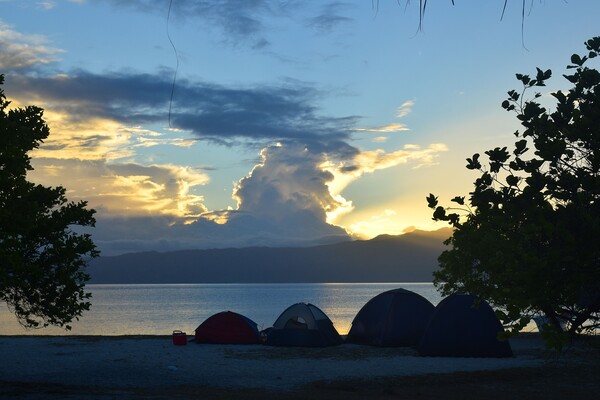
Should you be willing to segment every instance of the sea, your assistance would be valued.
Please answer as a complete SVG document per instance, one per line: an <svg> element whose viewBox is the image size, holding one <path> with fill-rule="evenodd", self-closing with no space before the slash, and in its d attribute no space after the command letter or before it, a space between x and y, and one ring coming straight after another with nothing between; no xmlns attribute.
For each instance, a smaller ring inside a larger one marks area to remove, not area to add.
<svg viewBox="0 0 600 400"><path fill-rule="evenodd" d="M324 311L330 318L340 334L345 334L349 331L353 318L366 302L378 294L391 289L402 288L418 293L436 305L442 299L432 283L291 283L287 284L120 284L86 285L86 290L92 294L91 309L83 314L79 321L73 321L71 331L56 327L49 327L41 329L26 329L20 325L5 303L0 305L0 335L171 335L176 329L192 335L197 326L213 314L223 311L232 311L242 314L256 322L260 330L270 327L284 310L291 305L300 302L312 303Z"/></svg>

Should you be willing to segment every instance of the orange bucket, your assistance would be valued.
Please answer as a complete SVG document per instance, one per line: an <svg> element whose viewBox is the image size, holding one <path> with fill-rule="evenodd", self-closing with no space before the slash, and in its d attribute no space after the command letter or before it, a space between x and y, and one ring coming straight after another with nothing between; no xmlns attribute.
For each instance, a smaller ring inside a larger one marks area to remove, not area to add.
<svg viewBox="0 0 600 400"><path fill-rule="evenodd" d="M174 345L179 345L177 346L186 345L187 343L187 337L186 333L179 330L174 330L172 336L172 340Z"/></svg>

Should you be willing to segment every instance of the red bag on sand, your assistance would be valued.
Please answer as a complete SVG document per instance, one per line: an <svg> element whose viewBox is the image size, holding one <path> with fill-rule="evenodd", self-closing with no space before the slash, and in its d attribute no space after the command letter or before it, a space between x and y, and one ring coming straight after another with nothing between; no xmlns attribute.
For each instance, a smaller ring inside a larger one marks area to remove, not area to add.
<svg viewBox="0 0 600 400"><path fill-rule="evenodd" d="M186 333L179 330L175 330L173 331L172 340L174 345L186 345L187 343L187 337Z"/></svg>

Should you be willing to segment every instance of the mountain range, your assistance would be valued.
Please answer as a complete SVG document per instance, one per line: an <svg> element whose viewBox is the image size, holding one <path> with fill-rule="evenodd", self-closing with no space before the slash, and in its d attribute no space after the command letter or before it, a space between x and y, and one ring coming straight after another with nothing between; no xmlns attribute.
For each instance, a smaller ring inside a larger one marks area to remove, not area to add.
<svg viewBox="0 0 600 400"><path fill-rule="evenodd" d="M359 240L309 247L255 247L175 251L171 252L144 252L102 257L92 260L87 271L91 276L90 283L101 284L115 283L128 284L185 283L276 283L293 282L302 283L335 282L432 282L432 272L438 268L437 258L444 249L443 241L451 235L450 227L431 232L418 230L400 235L381 235L369 240Z"/></svg>

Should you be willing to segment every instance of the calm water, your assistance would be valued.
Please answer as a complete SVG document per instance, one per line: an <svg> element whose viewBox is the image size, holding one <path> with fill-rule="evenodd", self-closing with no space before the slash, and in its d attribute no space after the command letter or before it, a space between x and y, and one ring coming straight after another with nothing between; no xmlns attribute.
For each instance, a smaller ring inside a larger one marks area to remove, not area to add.
<svg viewBox="0 0 600 400"><path fill-rule="evenodd" d="M93 294L92 307L79 322L74 323L70 332L57 328L26 330L20 326L5 304L0 304L0 335L29 335L33 334L54 335L74 334L81 335L114 335L137 334L168 335L177 329L190 333L204 320L215 313L228 310L240 313L252 319L262 328L270 327L284 309L297 302L309 302L318 306L329 316L340 333L346 334L355 315L368 300L381 292L400 287L419 293L435 305L442 299L431 283L329 284L192 284L170 285L86 285L87 289Z"/></svg>

